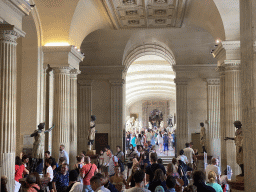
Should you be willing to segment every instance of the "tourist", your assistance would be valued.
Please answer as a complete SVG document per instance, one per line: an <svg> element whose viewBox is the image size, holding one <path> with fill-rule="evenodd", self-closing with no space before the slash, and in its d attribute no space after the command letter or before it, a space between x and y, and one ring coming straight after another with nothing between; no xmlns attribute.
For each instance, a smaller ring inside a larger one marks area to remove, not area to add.
<svg viewBox="0 0 256 192"><path fill-rule="evenodd" d="M55 171L53 172L60 172L63 164L66 164L66 161L64 157L60 157L59 159L59 163L57 168L53 170Z"/></svg>
<svg viewBox="0 0 256 192"><path fill-rule="evenodd" d="M1 176L1 190L0 191L3 192L8 192L7 188L6 184L7 185L8 178L5 176Z"/></svg>
<svg viewBox="0 0 256 192"><path fill-rule="evenodd" d="M131 175L128 177L126 184L126 188L135 187L134 175L137 170L141 170L139 166L139 164L133 166Z"/></svg>
<svg viewBox="0 0 256 192"><path fill-rule="evenodd" d="M216 182L217 176L215 172L214 171L210 171L208 174L208 178L209 182L207 185L215 189L216 192L223 192L223 190L221 186L222 185L220 185L217 183Z"/></svg>
<svg viewBox="0 0 256 192"><path fill-rule="evenodd" d="M137 154L137 152L134 148L132 144L130 144L129 149L127 151L127 156L128 160L127 165L128 168L127 173L127 178L129 177L129 173L131 168L132 168L133 162L133 160Z"/></svg>
<svg viewBox="0 0 256 192"><path fill-rule="evenodd" d="M163 139L162 134L159 130L159 133L157 137L157 140L159 148L159 152L162 153L163 143Z"/></svg>
<svg viewBox="0 0 256 192"><path fill-rule="evenodd" d="M127 149L130 144L131 139L131 135L129 131L126 133L126 147Z"/></svg>
<svg viewBox="0 0 256 192"><path fill-rule="evenodd" d="M177 158L177 160L181 160L182 161L186 164L188 163L188 159L187 158L184 154L184 150L180 150L180 154Z"/></svg>
<svg viewBox="0 0 256 192"><path fill-rule="evenodd" d="M29 174L27 178L26 179L26 185L28 189L27 188L27 192L38 192L40 190L40 186L36 183L36 179L37 180L35 175L33 174Z"/></svg>
<svg viewBox="0 0 256 192"><path fill-rule="evenodd" d="M68 188L69 184L69 178L68 165L69 164L65 163L61 166L61 170L60 172L56 172L53 179L52 184L54 192L63 192Z"/></svg>
<svg viewBox="0 0 256 192"><path fill-rule="evenodd" d="M107 175L106 178L103 174L99 173L95 174L95 176L99 178L101 182L101 185L108 189L112 192L118 192L114 185L110 183L109 178Z"/></svg>
<svg viewBox="0 0 256 192"><path fill-rule="evenodd" d="M144 188L143 187L143 183L145 175L144 171L140 170L136 170L134 173L133 178L134 178L135 186L125 191L128 192L150 192L150 191Z"/></svg>
<svg viewBox="0 0 256 192"><path fill-rule="evenodd" d="M126 181L125 180L121 174L121 170L119 166L116 166L114 170L115 172L114 176L110 177L110 181L115 187L119 192L123 191L122 190L123 185L126 185Z"/></svg>
<svg viewBox="0 0 256 192"><path fill-rule="evenodd" d="M25 179L28 175L29 173L29 172L28 168L27 170L29 159L30 158L26 155L25 154L22 158L22 162L25 168L24 167L23 175Z"/></svg>
<svg viewBox="0 0 256 192"><path fill-rule="evenodd" d="M59 158L64 157L65 160L68 165L69 163L69 157L68 153L63 149L65 149L65 145L61 144L63 145L60 145L60 147Z"/></svg>
<svg viewBox="0 0 256 192"><path fill-rule="evenodd" d="M219 182L219 181L221 173L220 168L218 166L218 159L214 158L212 158L211 163L213 164L207 165L206 170L205 169L206 174L208 177L209 172L212 171L214 171L216 173L217 177L218 184ZM209 183L209 180L207 176L207 183L208 181Z"/></svg>
<svg viewBox="0 0 256 192"><path fill-rule="evenodd" d="M25 169L24 164L23 166L22 161L19 156L16 156L15 163L15 187L14 192L18 192L21 186L21 184L19 182L20 179L22 178L23 172Z"/></svg>
<svg viewBox="0 0 256 192"><path fill-rule="evenodd" d="M78 177L79 175L76 170L72 170L71 172L70 170L69 177L69 185L66 191L67 192L83 192L83 182L82 184L79 180L78 182Z"/></svg>
<svg viewBox="0 0 256 192"><path fill-rule="evenodd" d="M167 170L166 174L167 176L171 176L177 178L175 177L179 177L179 174L178 174L176 166L172 163L169 163L167 166Z"/></svg>
<svg viewBox="0 0 256 192"><path fill-rule="evenodd" d="M216 192L214 188L211 187L206 185L205 182L205 174L201 171L195 171L193 174L193 178L194 184L197 188L197 192Z"/></svg>
<svg viewBox="0 0 256 192"><path fill-rule="evenodd" d="M227 169L224 170L224 175L221 175L220 180L219 182L222 187L223 191L224 192L230 191L229 190L229 186L228 182ZM231 169L231 173L232 175L232 171Z"/></svg>
<svg viewBox="0 0 256 192"><path fill-rule="evenodd" d="M108 152L110 149L111 148L107 145L104 149L103 158L103 162L102 171L104 172L105 176L108 176L109 166L110 157L108 156Z"/></svg>
<svg viewBox="0 0 256 192"><path fill-rule="evenodd" d="M102 172L103 162L104 162L104 158L103 154L104 154L103 150L100 150L100 154L98 158L98 167L100 174Z"/></svg>
<svg viewBox="0 0 256 192"><path fill-rule="evenodd" d="M150 182L148 190L149 189L151 191L155 191L156 187L160 185L161 186L163 187L165 191L167 190L166 185L165 176L162 170L161 169L157 169L154 174L154 177L152 181Z"/></svg>
<svg viewBox="0 0 256 192"><path fill-rule="evenodd" d="M189 165L192 169L193 168L192 164L193 165L194 154L195 155L194 151L191 147L190 149L190 145L191 144L187 143L185 145L186 147L182 150L184 151L184 155L187 157L188 161L188 167Z"/></svg>
<svg viewBox="0 0 256 192"><path fill-rule="evenodd" d="M185 164L182 160L178 160L178 172L182 180L183 180L184 184L183 186L187 186L188 184L187 172L190 171L194 170L193 169Z"/></svg>
<svg viewBox="0 0 256 192"><path fill-rule="evenodd" d="M45 151L45 159L51 159L52 161L52 165L51 165L53 170L55 170L57 165L56 161L54 160L56 159L51 156L50 155L50 151Z"/></svg>
<svg viewBox="0 0 256 192"><path fill-rule="evenodd" d="M50 192L53 188L52 187L52 183L54 175L53 174L53 170L51 166L52 162L52 160L50 159L46 159L45 162L46 169L45 172L45 177L46 177L50 178L50 182L48 184Z"/></svg>
<svg viewBox="0 0 256 192"><path fill-rule="evenodd" d="M101 180L96 176L95 176L91 178L90 181L92 189L94 192L99 192L97 191L102 192L110 192L110 190L106 188L103 186L102 187Z"/></svg>
<svg viewBox="0 0 256 192"><path fill-rule="evenodd" d="M153 130L151 130L151 146L152 146L156 145L155 134Z"/></svg>
<svg viewBox="0 0 256 192"><path fill-rule="evenodd" d="M136 147L136 135L134 134L132 134L131 143L133 146L134 147Z"/></svg>
<svg viewBox="0 0 256 192"><path fill-rule="evenodd" d="M80 170L80 174L83 179L83 191L86 192L91 192L92 190L91 186L90 185L90 180L94 175L94 174L98 172L97 166L95 164L91 164L90 159L91 158L87 156L84 158L85 164Z"/></svg>
<svg viewBox="0 0 256 192"><path fill-rule="evenodd" d="M166 185L167 189L166 192L176 192L175 187L176 183L176 179L170 175L168 175L166 181Z"/></svg>
<svg viewBox="0 0 256 192"><path fill-rule="evenodd" d="M77 162L74 166L74 169L78 172L76 173L80 174L80 169L83 167L84 163L84 156L76 156Z"/></svg>
<svg viewBox="0 0 256 192"><path fill-rule="evenodd" d="M109 158L110 156L109 165L109 172L108 173L109 177L110 177L114 176L115 172L115 166L118 166L118 158L112 154L112 153L109 149L108 154Z"/></svg>
<svg viewBox="0 0 256 192"><path fill-rule="evenodd" d="M166 171L163 165L161 165L157 164L157 155L156 153L152 153L151 155L150 162L151 160L151 165L149 165L146 169L146 181L150 183L149 184L151 183L154 177L155 173L155 172L157 169L161 169L163 172L165 176L166 172Z"/></svg>
<svg viewBox="0 0 256 192"><path fill-rule="evenodd" d="M152 136L149 129L147 129L146 136L146 141L148 144L148 146L151 146L151 140Z"/></svg>
<svg viewBox="0 0 256 192"><path fill-rule="evenodd" d="M164 151L164 155L167 150L167 156L168 154L168 148L169 142L169 138L167 134L168 133L164 133L163 139Z"/></svg>

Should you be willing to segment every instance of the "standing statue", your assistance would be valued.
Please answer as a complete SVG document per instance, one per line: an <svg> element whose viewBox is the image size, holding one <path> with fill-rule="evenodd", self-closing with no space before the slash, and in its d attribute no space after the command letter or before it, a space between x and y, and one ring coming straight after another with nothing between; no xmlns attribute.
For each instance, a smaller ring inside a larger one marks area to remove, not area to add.
<svg viewBox="0 0 256 192"><path fill-rule="evenodd" d="M91 116L90 127L88 135L88 141L89 139L88 144L88 150L92 150L94 141L95 139L95 132L96 132L95 128L95 124L96 116L94 115Z"/></svg>
<svg viewBox="0 0 256 192"><path fill-rule="evenodd" d="M200 143L203 149L203 152L207 153L205 146L206 144L206 130L204 126L204 123L201 122L200 125L201 129L200 134Z"/></svg>
<svg viewBox="0 0 256 192"><path fill-rule="evenodd" d="M38 164L42 163L42 159L44 158L44 151L45 137L45 133L50 132L54 127L54 126L47 130L43 131L44 127L45 127L45 123L41 123L38 125L38 129L34 131L35 132L31 134L30 137L34 137L35 140L33 144L32 155L33 160L32 165L32 170L33 168L35 172L36 167L38 167ZM41 172L41 171L42 170L38 171Z"/></svg>
<svg viewBox="0 0 256 192"><path fill-rule="evenodd" d="M240 176L244 176L244 171L243 154L243 138L242 125L240 121L236 121L235 120L234 125L237 129L235 133L235 137L233 138L229 137L225 137L224 141L225 140L233 140L235 141L236 149L236 159L237 163L240 167L242 172L240 175Z"/></svg>

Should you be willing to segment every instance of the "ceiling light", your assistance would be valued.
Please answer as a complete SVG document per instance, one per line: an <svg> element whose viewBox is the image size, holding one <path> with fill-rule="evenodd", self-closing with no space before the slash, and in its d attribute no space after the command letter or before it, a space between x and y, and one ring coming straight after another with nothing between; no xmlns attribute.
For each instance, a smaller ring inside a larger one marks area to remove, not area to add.
<svg viewBox="0 0 256 192"><path fill-rule="evenodd" d="M46 46L70 46L70 44L66 42L55 42L53 43L48 43L44 45Z"/></svg>

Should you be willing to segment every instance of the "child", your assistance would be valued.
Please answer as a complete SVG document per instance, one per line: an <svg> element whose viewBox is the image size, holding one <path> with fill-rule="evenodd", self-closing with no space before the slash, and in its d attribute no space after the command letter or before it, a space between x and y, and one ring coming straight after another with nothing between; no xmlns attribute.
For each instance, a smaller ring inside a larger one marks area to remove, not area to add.
<svg viewBox="0 0 256 192"><path fill-rule="evenodd" d="M52 162L52 160L50 159L46 159L45 162L46 169L45 173L45 177L49 177L50 178L50 182L48 184L49 190L52 191L53 191L52 185L53 175L53 170L51 166Z"/></svg>

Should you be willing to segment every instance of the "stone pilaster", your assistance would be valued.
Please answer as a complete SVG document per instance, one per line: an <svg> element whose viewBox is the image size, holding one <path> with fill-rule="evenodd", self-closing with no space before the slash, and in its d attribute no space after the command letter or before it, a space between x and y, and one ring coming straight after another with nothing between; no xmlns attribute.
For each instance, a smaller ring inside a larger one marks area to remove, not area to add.
<svg viewBox="0 0 256 192"><path fill-rule="evenodd" d="M118 79L116 80L109 80L109 81L111 85L111 134L111 138L110 145L111 149L115 149L117 145L121 146L121 149L123 144L122 138L123 139L123 115L122 116L123 110L123 88L124 80L122 79Z"/></svg>
<svg viewBox="0 0 256 192"><path fill-rule="evenodd" d="M92 112L92 86L93 80L78 80L80 92L79 97L80 105L78 106L79 108L79 118L78 137L78 152L85 151L87 150L88 137L88 133L90 125L90 123Z"/></svg>
<svg viewBox="0 0 256 192"><path fill-rule="evenodd" d="M220 135L220 81L219 77L214 79L207 79L208 89L208 129L207 134L208 142L208 146L207 150L208 154L220 159L221 159L221 154Z"/></svg>
<svg viewBox="0 0 256 192"><path fill-rule="evenodd" d="M77 75L80 74L80 71L76 69L74 69L70 71L70 111L70 164L71 166L75 164L76 163L77 147Z"/></svg>
<svg viewBox="0 0 256 192"><path fill-rule="evenodd" d="M220 164L222 172L226 169L227 165L227 153L226 142L224 139L226 136L225 118L225 69L223 66L219 66L217 69L217 70L220 74L220 140L221 148L220 146L221 153Z"/></svg>
<svg viewBox="0 0 256 192"><path fill-rule="evenodd" d="M256 46L255 42L256 38L256 30L255 26L256 18L256 12L255 8L256 6L256 2L253 0L244 1L240 0L240 29L241 51L241 72L242 106L242 114L243 141L243 151L244 157L245 175L244 179L245 185L245 191L248 192L252 191L256 188L256 184L255 180L256 176L256 137L255 139L256 133L256 105L256 83Z"/></svg>
<svg viewBox="0 0 256 192"><path fill-rule="evenodd" d="M15 161L16 139L16 108L17 72L16 49L17 42L16 41L20 36L24 37L25 33L17 29L12 25L6 24L0 24L0 141L1 139L0 150L1 155L0 157L0 161L2 168L1 174L8 176L8 182L7 187L9 191L13 191L15 170Z"/></svg>
<svg viewBox="0 0 256 192"><path fill-rule="evenodd" d="M63 144L65 145L65 150L69 155L70 141L70 68L66 67L62 67L64 68L53 68L54 76L54 86L55 90L54 95L54 121L55 127L53 130L52 148L53 152L53 156L57 159L58 159L60 145Z"/></svg>
<svg viewBox="0 0 256 192"><path fill-rule="evenodd" d="M180 150L184 148L186 142L188 142L188 120L187 101L187 91L188 79L182 78L184 79L178 78L175 79L176 87L176 106L177 116L176 143L176 152L180 153L179 152Z"/></svg>
<svg viewBox="0 0 256 192"><path fill-rule="evenodd" d="M226 136L229 137L235 137L235 130L236 130L233 123L237 120L241 120L242 116L241 115L242 111L241 110L241 94L240 73L240 60L226 60L224 61L225 73L225 122ZM233 171L233 175L237 175L240 174L240 169L239 167L234 160L236 159L236 150L234 141L230 140L227 140L226 143L227 151L226 149L227 155L227 164L230 165Z"/></svg>

